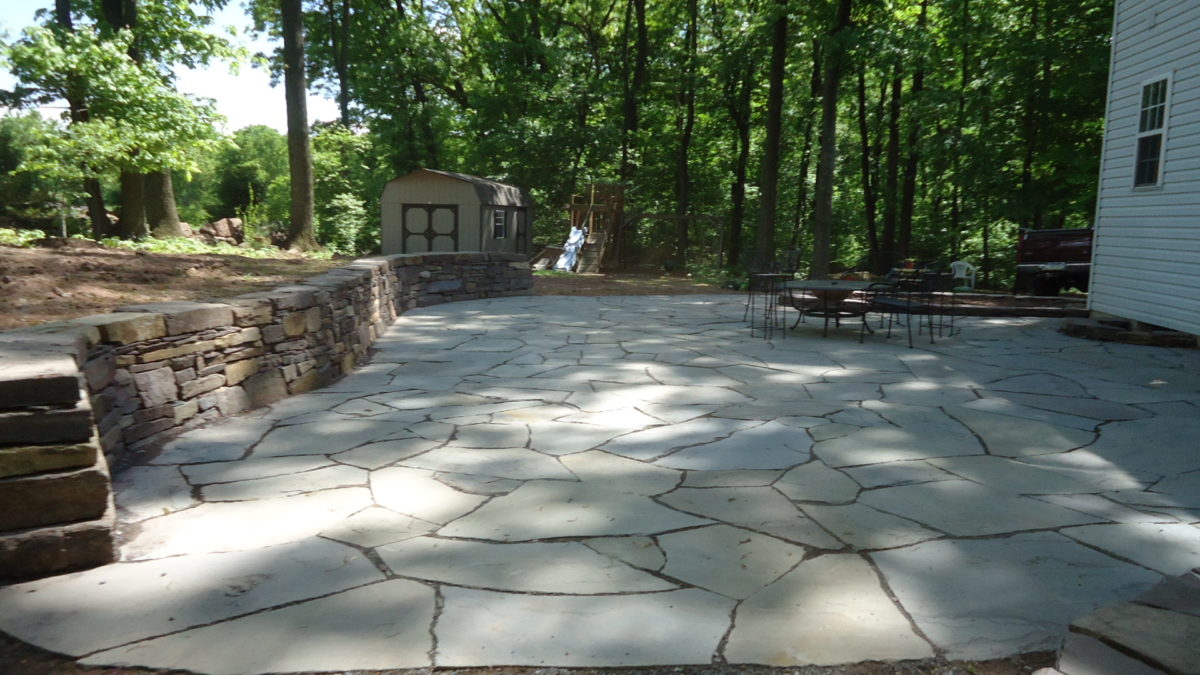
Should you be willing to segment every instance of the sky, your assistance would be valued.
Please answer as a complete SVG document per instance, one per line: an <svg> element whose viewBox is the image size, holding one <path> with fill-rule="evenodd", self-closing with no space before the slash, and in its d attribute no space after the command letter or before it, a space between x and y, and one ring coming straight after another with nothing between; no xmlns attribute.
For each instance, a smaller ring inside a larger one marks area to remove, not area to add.
<svg viewBox="0 0 1200 675"><path fill-rule="evenodd" d="M215 63L206 68L193 70L180 67L176 71L178 89L186 93L214 99L218 112L227 118L224 131L229 132L255 124L268 125L282 132L286 130L286 108L282 85L271 88L268 72L244 62L236 75L231 73L228 64ZM233 26L237 31L234 42L253 52L270 52L277 44L265 38L251 39L248 29L249 22L238 0L232 0L225 8L214 15L214 31L224 35L224 26ZM53 0L0 0L0 31L8 41L16 38L24 27L35 24L34 15L39 8L53 8ZM336 103L331 99L310 95L308 101L309 122L336 120L338 116ZM6 70L0 70L0 89L10 88L14 80ZM57 116L62 110L53 108L40 111L46 116Z"/></svg>

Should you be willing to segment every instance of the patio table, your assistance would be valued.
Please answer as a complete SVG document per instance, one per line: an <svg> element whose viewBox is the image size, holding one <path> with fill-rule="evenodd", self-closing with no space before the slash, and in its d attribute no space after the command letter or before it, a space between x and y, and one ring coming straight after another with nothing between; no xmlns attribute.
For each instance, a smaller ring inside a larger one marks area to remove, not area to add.
<svg viewBox="0 0 1200 675"><path fill-rule="evenodd" d="M789 293L796 291L807 291L820 301L820 307L812 309L800 309L801 315L819 316L824 318L823 336L827 336L829 319L833 317L836 327L840 327L840 319L863 314L857 309L848 309L844 303L853 293L865 290L871 286L873 282L854 280L828 279L809 279L788 282L782 285Z"/></svg>

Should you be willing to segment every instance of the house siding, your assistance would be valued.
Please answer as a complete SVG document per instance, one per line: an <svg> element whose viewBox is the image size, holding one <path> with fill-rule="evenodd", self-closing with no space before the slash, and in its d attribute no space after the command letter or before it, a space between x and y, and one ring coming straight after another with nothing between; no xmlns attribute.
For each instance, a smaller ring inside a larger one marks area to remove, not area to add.
<svg viewBox="0 0 1200 675"><path fill-rule="evenodd" d="M1200 3L1193 0L1116 0L1111 68L1097 211L1089 305L1092 310L1200 335L1200 43L1195 37L1200 31ZM1161 76L1171 76L1161 187L1133 189L1135 149L1142 83Z"/></svg>

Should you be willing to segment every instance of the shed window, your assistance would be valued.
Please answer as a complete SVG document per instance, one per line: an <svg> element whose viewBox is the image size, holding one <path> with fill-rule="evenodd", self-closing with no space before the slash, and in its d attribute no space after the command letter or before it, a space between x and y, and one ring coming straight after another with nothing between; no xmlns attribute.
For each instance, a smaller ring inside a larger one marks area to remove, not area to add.
<svg viewBox="0 0 1200 675"><path fill-rule="evenodd" d="M1168 108L1170 79L1166 76L1143 84L1142 89L1136 151L1134 187L1148 187L1161 185L1162 177L1162 165Z"/></svg>
<svg viewBox="0 0 1200 675"><path fill-rule="evenodd" d="M492 223L493 230L492 239L505 239L507 236L507 210L503 209L494 209Z"/></svg>

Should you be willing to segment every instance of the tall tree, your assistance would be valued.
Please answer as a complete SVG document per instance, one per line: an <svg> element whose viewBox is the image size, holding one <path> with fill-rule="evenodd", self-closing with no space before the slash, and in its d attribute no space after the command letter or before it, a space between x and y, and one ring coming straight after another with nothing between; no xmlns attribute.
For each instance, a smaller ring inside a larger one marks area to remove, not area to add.
<svg viewBox="0 0 1200 675"><path fill-rule="evenodd" d="M314 182L311 145L307 115L307 94L304 49L304 30L301 0L280 0L283 47L284 80L287 115L289 164L291 180L291 216L287 238L287 248L295 250L313 250L318 247L314 235Z"/></svg>
<svg viewBox="0 0 1200 675"><path fill-rule="evenodd" d="M827 279L830 271L833 216L833 188L836 157L836 130L838 98L847 38L847 30L851 25L852 0L839 0L836 18L823 51L826 59L821 91L822 111L819 141L820 148L814 197L813 236L813 249L810 276L817 279Z"/></svg>
<svg viewBox="0 0 1200 675"><path fill-rule="evenodd" d="M775 256L775 230L779 204L778 189L781 158L781 145L785 70L788 30L788 0L776 0L773 6L774 17L771 23L771 54L768 75L768 95L761 181L761 203L755 250L755 266L761 270L769 269Z"/></svg>

